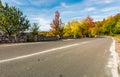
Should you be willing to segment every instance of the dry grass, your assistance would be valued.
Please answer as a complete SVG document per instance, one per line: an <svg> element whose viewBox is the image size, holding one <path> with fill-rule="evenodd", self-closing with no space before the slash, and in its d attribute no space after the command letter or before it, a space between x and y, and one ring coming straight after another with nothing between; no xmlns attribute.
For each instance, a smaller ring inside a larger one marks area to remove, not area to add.
<svg viewBox="0 0 120 77"><path fill-rule="evenodd" d="M115 38L115 39L119 44L120 42L120 35L116 35Z"/></svg>
<svg viewBox="0 0 120 77"><path fill-rule="evenodd" d="M120 58L120 35L117 35L113 38L115 38L116 43L115 47L116 45L116 50Z"/></svg>

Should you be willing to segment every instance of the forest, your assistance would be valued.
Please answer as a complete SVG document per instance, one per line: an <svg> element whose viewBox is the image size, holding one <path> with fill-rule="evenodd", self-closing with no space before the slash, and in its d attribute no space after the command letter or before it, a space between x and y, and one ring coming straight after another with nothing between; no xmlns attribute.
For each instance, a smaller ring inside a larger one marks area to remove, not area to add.
<svg viewBox="0 0 120 77"><path fill-rule="evenodd" d="M51 31L52 29L51 34L52 32L54 37L54 35L67 36L75 36L73 37L80 36L93 37L101 35L106 35L113 36L119 34L120 34L120 14L116 14L115 16L109 16L106 18L104 18L100 21L94 21L94 19L92 17L88 16L87 17L80 20L76 20L74 19L70 21L65 24L64 25L61 21L61 19L59 19L60 14L57 10L55 14L55 19L54 19L51 27L52 27Z"/></svg>

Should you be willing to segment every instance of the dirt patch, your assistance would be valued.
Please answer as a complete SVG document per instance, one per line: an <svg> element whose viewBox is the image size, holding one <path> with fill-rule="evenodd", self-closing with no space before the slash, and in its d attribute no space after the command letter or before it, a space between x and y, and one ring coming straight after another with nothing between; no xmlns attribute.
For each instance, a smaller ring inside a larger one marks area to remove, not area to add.
<svg viewBox="0 0 120 77"><path fill-rule="evenodd" d="M120 43L116 38L115 41L115 47L117 52L120 58Z"/></svg>
<svg viewBox="0 0 120 77"><path fill-rule="evenodd" d="M120 43L116 41L115 45L116 43L116 50L120 58Z"/></svg>

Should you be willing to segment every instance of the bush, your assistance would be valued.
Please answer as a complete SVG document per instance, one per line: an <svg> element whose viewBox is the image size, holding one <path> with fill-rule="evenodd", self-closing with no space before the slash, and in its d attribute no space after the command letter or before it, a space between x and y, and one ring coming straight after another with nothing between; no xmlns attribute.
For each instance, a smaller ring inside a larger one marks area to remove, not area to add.
<svg viewBox="0 0 120 77"><path fill-rule="evenodd" d="M28 36L27 37L27 42L34 42L34 35L30 35Z"/></svg>

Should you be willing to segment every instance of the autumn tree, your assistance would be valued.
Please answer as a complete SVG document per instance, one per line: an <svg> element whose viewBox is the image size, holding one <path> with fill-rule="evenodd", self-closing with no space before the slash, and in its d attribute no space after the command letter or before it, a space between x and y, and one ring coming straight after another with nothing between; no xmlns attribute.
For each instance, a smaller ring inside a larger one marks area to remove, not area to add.
<svg viewBox="0 0 120 77"><path fill-rule="evenodd" d="M63 33L64 31L64 36L71 36L72 35L71 28L72 30L71 25L71 23L69 21L64 27Z"/></svg>
<svg viewBox="0 0 120 77"><path fill-rule="evenodd" d="M83 30L81 32L82 36L88 36L89 27L87 21L86 23L86 19L82 19L80 22L81 26L81 30Z"/></svg>
<svg viewBox="0 0 120 77"><path fill-rule="evenodd" d="M92 36L91 30L92 31L95 25L95 24L92 17L88 16L85 18L85 20L87 24L88 30L88 34L86 35L90 37L91 36Z"/></svg>
<svg viewBox="0 0 120 77"><path fill-rule="evenodd" d="M55 19L54 17L52 24L51 22L51 27L50 34L54 36L61 36L62 30L62 24L63 24L60 18L60 14L59 11L56 11L55 14Z"/></svg>
<svg viewBox="0 0 120 77"><path fill-rule="evenodd" d="M80 23L76 20L72 20L71 23L71 27L72 27L71 31L74 37L76 38L76 36L80 36L81 35L80 28Z"/></svg>
<svg viewBox="0 0 120 77"><path fill-rule="evenodd" d="M64 30L64 36L74 36L75 39L77 36L82 36L83 34L83 27L82 23L76 20L71 20L73 21L70 21L65 25Z"/></svg>
<svg viewBox="0 0 120 77"><path fill-rule="evenodd" d="M109 17L105 19L105 17L102 21L98 21L94 22L92 18L89 16L88 16L80 21L74 20L69 21L64 27L64 36L78 36L76 35L82 36L93 37L97 35L109 35L120 34L120 14L118 14L114 16L109 16Z"/></svg>
<svg viewBox="0 0 120 77"><path fill-rule="evenodd" d="M64 28L64 36L75 36L73 37L80 36L91 36L92 35L91 32L94 27L94 23L92 18L88 16L87 18L81 20L80 22L76 20L73 20L67 23Z"/></svg>
<svg viewBox="0 0 120 77"><path fill-rule="evenodd" d="M101 21L97 21L96 23L95 21L95 26L91 31L92 36L100 35L102 31L102 25L103 25Z"/></svg>

